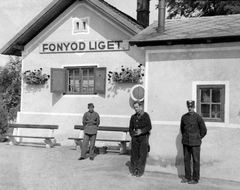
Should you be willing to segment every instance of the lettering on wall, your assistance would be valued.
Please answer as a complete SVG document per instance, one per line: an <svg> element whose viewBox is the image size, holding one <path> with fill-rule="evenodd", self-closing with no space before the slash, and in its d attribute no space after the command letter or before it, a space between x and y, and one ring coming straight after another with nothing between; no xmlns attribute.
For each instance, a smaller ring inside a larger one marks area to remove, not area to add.
<svg viewBox="0 0 240 190"><path fill-rule="evenodd" d="M54 53L67 53L84 52L88 52L107 51L128 51L129 49L129 45L128 41L124 41L121 40L117 41L79 41L67 42L63 42L43 43L39 45L40 51L41 54Z"/></svg>

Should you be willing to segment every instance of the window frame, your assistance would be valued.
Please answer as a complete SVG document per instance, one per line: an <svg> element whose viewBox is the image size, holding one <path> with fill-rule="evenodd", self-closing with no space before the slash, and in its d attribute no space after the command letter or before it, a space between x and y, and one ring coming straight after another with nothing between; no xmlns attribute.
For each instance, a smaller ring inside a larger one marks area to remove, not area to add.
<svg viewBox="0 0 240 190"><path fill-rule="evenodd" d="M200 116L201 114L201 89L220 89L220 118L204 118L203 116L204 121L209 122L221 122L221 123L225 122L225 116L226 112L225 107L226 88L225 84L198 84L196 87L197 95L196 100L197 98L197 112ZM211 107L212 103L211 100L209 104Z"/></svg>
<svg viewBox="0 0 240 190"><path fill-rule="evenodd" d="M65 68L67 73L66 78L67 76L66 81L66 86L67 84L66 89L67 89L65 93L67 95L93 95L98 93L95 93L95 86L92 88L94 88L93 93L88 93L90 92L84 93L80 92L82 91L83 71L83 69L93 69L94 75L94 85L95 83L95 79L96 81L95 74L96 71L94 70L98 67L96 66L73 66L69 67L64 67L64 70ZM80 78L79 92L69 92L69 87L68 89L69 81L69 73L68 73L70 69L79 69L79 80Z"/></svg>

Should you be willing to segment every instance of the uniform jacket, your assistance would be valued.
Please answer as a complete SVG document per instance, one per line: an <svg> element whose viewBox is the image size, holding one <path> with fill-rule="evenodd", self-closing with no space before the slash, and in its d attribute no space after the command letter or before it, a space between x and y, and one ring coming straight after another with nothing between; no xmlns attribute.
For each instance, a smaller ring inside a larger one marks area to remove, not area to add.
<svg viewBox="0 0 240 190"><path fill-rule="evenodd" d="M98 113L94 111L92 113L88 111L84 114L82 122L84 126L84 133L89 134L97 134L97 127L99 126L100 122L100 118Z"/></svg>
<svg viewBox="0 0 240 190"><path fill-rule="evenodd" d="M202 138L207 134L207 129L203 120L201 116L194 112L192 115L188 113L184 114L181 119L180 130L181 128L182 138L182 144L192 146L200 146L202 142Z"/></svg>
<svg viewBox="0 0 240 190"><path fill-rule="evenodd" d="M144 112L142 112L139 116L137 113L131 116L129 128L129 132L131 137L134 137L134 131L137 129L141 129L142 133L141 135L149 135L149 133L152 128L151 121L149 116L148 113Z"/></svg>

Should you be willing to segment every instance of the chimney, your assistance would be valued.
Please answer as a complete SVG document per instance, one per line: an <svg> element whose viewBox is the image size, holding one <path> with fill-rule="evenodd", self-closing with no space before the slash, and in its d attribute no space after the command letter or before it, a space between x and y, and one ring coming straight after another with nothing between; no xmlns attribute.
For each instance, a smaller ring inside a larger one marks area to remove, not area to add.
<svg viewBox="0 0 240 190"><path fill-rule="evenodd" d="M145 27L149 26L149 15L150 11L149 11L150 9L149 8L150 0L137 0L137 21L138 21Z"/></svg>
<svg viewBox="0 0 240 190"><path fill-rule="evenodd" d="M157 33L164 33L165 29L165 0L159 0L158 11L158 24Z"/></svg>

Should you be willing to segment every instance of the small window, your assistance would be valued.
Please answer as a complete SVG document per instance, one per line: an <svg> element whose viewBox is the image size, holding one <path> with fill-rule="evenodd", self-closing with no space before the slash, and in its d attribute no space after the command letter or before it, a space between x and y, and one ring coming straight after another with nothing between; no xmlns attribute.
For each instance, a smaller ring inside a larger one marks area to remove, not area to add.
<svg viewBox="0 0 240 190"><path fill-rule="evenodd" d="M68 68L60 69L52 68L51 71L52 75L54 75L50 78L52 79L51 84L51 92L55 93L74 94L103 94L105 93L106 73L106 68L104 67L100 68L96 67L66 67Z"/></svg>
<svg viewBox="0 0 240 190"><path fill-rule="evenodd" d="M74 34L83 33L88 33L89 31L89 18L83 18L79 19L77 18L73 18L73 32Z"/></svg>
<svg viewBox="0 0 240 190"><path fill-rule="evenodd" d="M225 86L223 85L198 85L197 88L197 113L201 115L205 121L216 122L224 122L225 96Z"/></svg>

